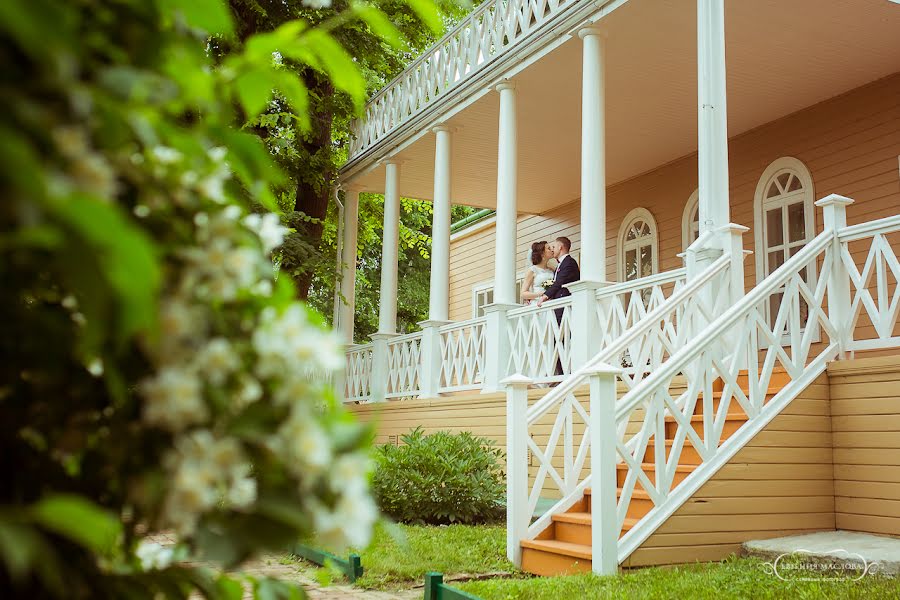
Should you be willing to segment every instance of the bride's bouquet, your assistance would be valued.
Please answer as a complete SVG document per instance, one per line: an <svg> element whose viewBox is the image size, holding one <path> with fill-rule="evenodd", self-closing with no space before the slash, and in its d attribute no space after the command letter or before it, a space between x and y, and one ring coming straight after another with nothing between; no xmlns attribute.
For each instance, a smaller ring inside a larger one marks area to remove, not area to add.
<svg viewBox="0 0 900 600"><path fill-rule="evenodd" d="M555 279L552 279L542 282L542 284L541 284L544 290L551 288L555 281Z"/></svg>

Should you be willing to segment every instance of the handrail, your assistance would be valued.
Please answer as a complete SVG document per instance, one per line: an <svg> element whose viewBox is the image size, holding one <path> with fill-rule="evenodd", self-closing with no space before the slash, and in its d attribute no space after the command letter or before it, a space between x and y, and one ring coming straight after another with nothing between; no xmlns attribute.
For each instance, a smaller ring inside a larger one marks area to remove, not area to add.
<svg viewBox="0 0 900 600"><path fill-rule="evenodd" d="M648 287L657 284L677 282L680 279L686 277L687 269L682 267L633 280L619 283L597 289L597 294L598 298L606 296L617 295L624 292L628 292Z"/></svg>
<svg viewBox="0 0 900 600"><path fill-rule="evenodd" d="M528 305L513 309L507 312L508 317L516 317L528 314L556 308L562 308L572 303L572 295L543 302L540 306L533 304Z"/></svg>
<svg viewBox="0 0 900 600"><path fill-rule="evenodd" d="M473 319L462 321L453 322L439 327L439 332L443 333L477 325L486 322L486 317L482 316L483 317L477 317Z"/></svg>
<svg viewBox="0 0 900 600"><path fill-rule="evenodd" d="M900 231L900 214L899 214L852 226L848 226L838 230L837 235L841 242L847 242L859 240L877 234L891 233L895 231Z"/></svg>
<svg viewBox="0 0 900 600"><path fill-rule="evenodd" d="M423 331L419 330L414 332L405 334L390 338L387 342L389 346L392 345L412 340L423 336Z"/></svg>
<svg viewBox="0 0 900 600"><path fill-rule="evenodd" d="M744 296L723 314L695 336L699 340L705 340L705 342L687 345L679 350L672 356L621 398L616 407L616 423L627 418L640 402L642 397L648 390L672 379L692 360L705 349L707 345L716 339L716 334L731 328L751 309L787 283L795 273L828 247L834 240L834 230L826 229L757 285L754 289Z"/></svg>
<svg viewBox="0 0 900 600"><path fill-rule="evenodd" d="M673 306L677 306L730 266L730 258L726 255L718 259L693 280L671 296L667 301L650 312L640 321L626 331L586 364L565 379L529 409L526 424L532 425L579 385L596 369L597 365L607 362L625 349L635 340L644 334L664 317L671 312Z"/></svg>

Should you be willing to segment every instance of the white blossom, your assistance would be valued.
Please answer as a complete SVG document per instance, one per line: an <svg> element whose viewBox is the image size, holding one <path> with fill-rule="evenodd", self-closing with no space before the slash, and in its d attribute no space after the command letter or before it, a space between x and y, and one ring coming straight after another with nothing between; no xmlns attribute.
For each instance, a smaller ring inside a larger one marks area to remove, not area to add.
<svg viewBox="0 0 900 600"><path fill-rule="evenodd" d="M146 540L142 540L136 548L135 553L141 564L142 569L146 571L164 569L172 564L174 553L171 548L167 548L155 542L150 542Z"/></svg>
<svg viewBox="0 0 900 600"><path fill-rule="evenodd" d="M220 385L224 383L229 375L239 369L241 364L240 358L227 339L220 337L210 340L197 356L197 362L201 370L214 385Z"/></svg>
<svg viewBox="0 0 900 600"><path fill-rule="evenodd" d="M331 0L302 0L302 4L307 7L315 10L320 9L330 8L332 3Z"/></svg>
<svg viewBox="0 0 900 600"><path fill-rule="evenodd" d="M236 508L241 509L247 508L255 502L257 497L257 487L256 480L250 477L240 477L233 481L228 491L227 499L230 505Z"/></svg>
<svg viewBox="0 0 900 600"><path fill-rule="evenodd" d="M243 221L246 226L257 234L261 241L266 255L274 249L282 244L288 228L282 226L278 215L271 213L260 215L255 213L247 216Z"/></svg>
<svg viewBox="0 0 900 600"><path fill-rule="evenodd" d="M222 162L227 154L227 149L223 147L214 147L208 151L208 154L211 159L216 162Z"/></svg>
<svg viewBox="0 0 900 600"><path fill-rule="evenodd" d="M283 442L289 465L293 467L296 472L302 476L314 475L322 472L332 459L330 440L311 414L295 406L288 421L282 425L279 434Z"/></svg>
<svg viewBox="0 0 900 600"><path fill-rule="evenodd" d="M202 386L195 373L180 367L169 366L161 369L155 377L144 381L141 385L141 391L145 400L143 415L146 422L174 431L179 431L193 424L205 421L210 414L202 396Z"/></svg>
<svg viewBox="0 0 900 600"><path fill-rule="evenodd" d="M183 156L178 150L164 146L157 146L152 149L151 153L158 162L162 164L171 164L180 161Z"/></svg>

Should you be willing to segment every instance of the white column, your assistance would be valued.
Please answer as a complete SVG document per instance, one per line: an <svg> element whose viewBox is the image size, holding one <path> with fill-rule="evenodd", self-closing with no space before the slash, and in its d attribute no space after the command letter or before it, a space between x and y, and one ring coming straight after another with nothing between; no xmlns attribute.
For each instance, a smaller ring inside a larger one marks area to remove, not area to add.
<svg viewBox="0 0 900 600"><path fill-rule="evenodd" d="M353 189L345 190L344 199L344 219L342 247L340 292L342 299L338 308L337 322L341 339L345 344L353 344L355 305L355 278L357 258L358 223L359 191Z"/></svg>
<svg viewBox="0 0 900 600"><path fill-rule="evenodd" d="M451 130L443 125L434 128L436 139L434 179L433 218L431 260L430 298L429 319L443 321L448 320L451 210Z"/></svg>
<svg viewBox="0 0 900 600"><path fill-rule="evenodd" d="M606 207L605 138L605 44L604 33L597 28L585 28L578 31L578 35L583 41L581 167L581 277L587 281L604 281L606 277Z"/></svg>
<svg viewBox="0 0 900 600"><path fill-rule="evenodd" d="M379 333L396 333L399 244L399 211L400 207L399 190L399 177L400 163L394 159L386 162L386 180L385 189L382 258L381 286L380 291Z"/></svg>
<svg viewBox="0 0 900 600"><path fill-rule="evenodd" d="M852 340L853 324L851 309L851 289L848 271L841 257L841 244L836 232L847 226L846 207L855 201L851 199L834 193L819 200L815 204L823 209L824 228L835 232L834 238L831 249L832 262L830 272L821 274L822 277L828 277L828 310L832 320L838 324L838 331L841 357L845 359L850 351L849 347Z"/></svg>
<svg viewBox="0 0 900 600"><path fill-rule="evenodd" d="M496 87L500 94L500 104L498 150L497 204L494 294L494 302L500 304L515 304L519 301L515 293L515 284L517 209L517 141L515 84L509 81L505 81Z"/></svg>
<svg viewBox="0 0 900 600"><path fill-rule="evenodd" d="M700 232L714 230L729 223L728 137L727 132L724 0L698 0L697 7L698 29L698 123L699 129L698 152L699 180L699 210Z"/></svg>

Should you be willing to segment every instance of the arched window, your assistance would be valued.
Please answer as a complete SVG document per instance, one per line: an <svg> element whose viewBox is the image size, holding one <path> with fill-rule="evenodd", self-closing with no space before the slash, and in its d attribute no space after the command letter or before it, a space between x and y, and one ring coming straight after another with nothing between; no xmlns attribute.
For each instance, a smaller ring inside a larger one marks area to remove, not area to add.
<svg viewBox="0 0 900 600"><path fill-rule="evenodd" d="M635 208L627 214L621 225L617 240L618 260L618 277L620 281L629 281L654 274L658 272L658 239L655 219L649 211L643 208Z"/></svg>
<svg viewBox="0 0 900 600"><path fill-rule="evenodd" d="M754 231L756 255L756 281L760 282L806 245L815 235L815 215L813 181L809 171L801 161L792 157L782 157L773 162L763 173L757 185L754 203ZM769 323L774 323L781 304L781 294L775 294L770 299L768 310ZM807 270L801 275L811 286L815 286L815 273ZM808 311L805 301L801 301L801 322L806 323Z"/></svg>
<svg viewBox="0 0 900 600"><path fill-rule="evenodd" d="M682 227L683 249L687 249L699 236L699 195L697 189L691 195L688 200L683 213L682 222Z"/></svg>
<svg viewBox="0 0 900 600"><path fill-rule="evenodd" d="M754 220L756 259L756 277L758 283L802 248L815 235L813 182L809 171L801 161L792 157L782 157L773 162L764 172L757 185L754 206Z"/></svg>

